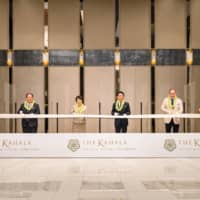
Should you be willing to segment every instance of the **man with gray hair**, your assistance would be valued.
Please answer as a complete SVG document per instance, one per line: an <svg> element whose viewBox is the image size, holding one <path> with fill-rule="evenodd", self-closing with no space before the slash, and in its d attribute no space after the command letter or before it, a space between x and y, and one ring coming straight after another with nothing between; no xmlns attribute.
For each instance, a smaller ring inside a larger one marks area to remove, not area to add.
<svg viewBox="0 0 200 200"><path fill-rule="evenodd" d="M161 109L164 113L169 114L179 114L183 113L183 103L181 99L177 97L175 88L174 90L172 87L169 91L168 97L164 98L163 103L162 101ZM179 132L180 119L178 118L165 118L164 120L165 124L165 128L167 133L170 133L172 128L173 128L173 132L175 133Z"/></svg>

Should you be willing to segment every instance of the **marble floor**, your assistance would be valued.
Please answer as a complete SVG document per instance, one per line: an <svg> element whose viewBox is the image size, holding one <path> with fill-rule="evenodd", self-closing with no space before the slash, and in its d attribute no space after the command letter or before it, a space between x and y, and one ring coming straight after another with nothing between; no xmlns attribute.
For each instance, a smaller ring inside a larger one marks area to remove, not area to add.
<svg viewBox="0 0 200 200"><path fill-rule="evenodd" d="M200 200L200 159L0 159L0 200Z"/></svg>

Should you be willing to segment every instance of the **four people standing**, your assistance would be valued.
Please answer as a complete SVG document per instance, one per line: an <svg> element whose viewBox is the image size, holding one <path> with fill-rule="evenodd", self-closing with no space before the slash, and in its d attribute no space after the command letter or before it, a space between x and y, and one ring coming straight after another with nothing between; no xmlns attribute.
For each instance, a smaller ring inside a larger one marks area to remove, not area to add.
<svg viewBox="0 0 200 200"><path fill-rule="evenodd" d="M183 114L183 103L181 99L176 96L176 90L172 88L169 92L168 96L162 101L161 109L164 113L169 114ZM129 103L125 101L125 95L123 91L117 92L116 100L113 104L111 114L115 116L126 116L131 114L130 107ZM35 103L34 96L32 93L28 93L24 96L26 97L25 101L21 105L17 113L22 114L40 114L39 104ZM36 133L38 128L38 118L22 118L22 128L24 133ZM176 117L172 118L167 116L164 120L166 133L170 133L172 130L176 133L179 132L180 119ZM72 127L72 132L79 133L86 132L86 119L82 116L73 118ZM72 111L73 114L77 115L81 115L86 114L86 106L84 105L82 96L76 96L74 105ZM114 124L116 133L126 133L128 125L128 118L116 118ZM200 108L198 110L200 113Z"/></svg>

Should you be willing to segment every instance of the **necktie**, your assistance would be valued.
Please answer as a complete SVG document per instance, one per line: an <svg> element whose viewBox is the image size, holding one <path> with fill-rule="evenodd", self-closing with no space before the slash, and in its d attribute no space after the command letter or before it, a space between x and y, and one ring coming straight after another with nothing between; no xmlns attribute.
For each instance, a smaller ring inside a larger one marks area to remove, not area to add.
<svg viewBox="0 0 200 200"><path fill-rule="evenodd" d="M174 100L175 99L171 98L171 105L174 110Z"/></svg>

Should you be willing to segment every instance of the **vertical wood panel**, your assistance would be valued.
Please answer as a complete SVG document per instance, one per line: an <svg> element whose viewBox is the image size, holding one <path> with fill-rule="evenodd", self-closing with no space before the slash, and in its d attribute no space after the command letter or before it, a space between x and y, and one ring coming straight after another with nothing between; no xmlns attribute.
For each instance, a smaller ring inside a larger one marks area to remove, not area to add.
<svg viewBox="0 0 200 200"><path fill-rule="evenodd" d="M115 41L115 7L114 0L85 0L84 3L85 22L84 27L84 44L86 49L105 49L114 48L115 44L114 39Z"/></svg>
<svg viewBox="0 0 200 200"><path fill-rule="evenodd" d="M14 22L13 20L14 32L14 49L43 49L44 45L44 7L43 3L44 4L43 0L14 0L13 3L13 16Z"/></svg>
<svg viewBox="0 0 200 200"><path fill-rule="evenodd" d="M48 4L49 6L49 48L52 49L79 49L80 45L80 1L78 0L49 0Z"/></svg>

